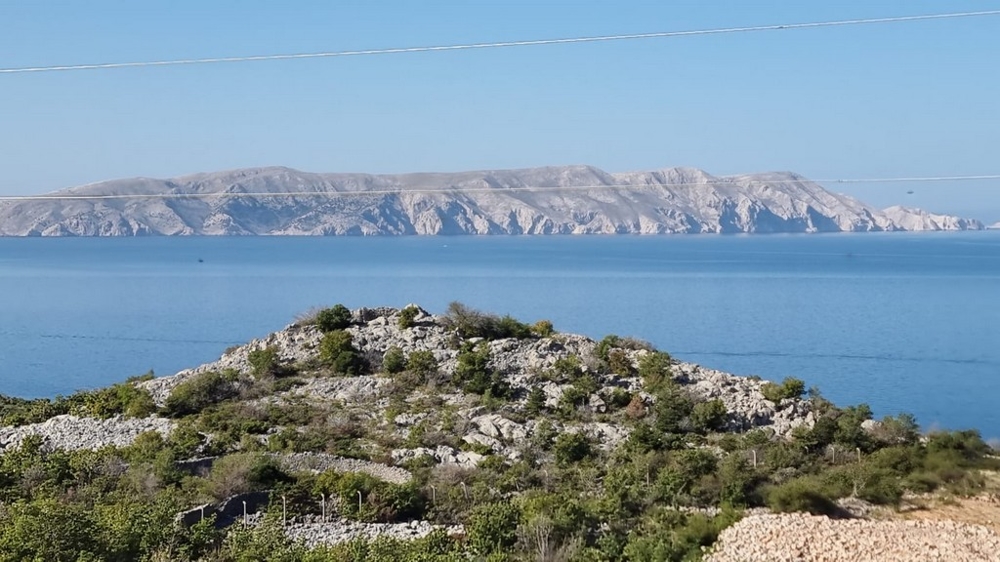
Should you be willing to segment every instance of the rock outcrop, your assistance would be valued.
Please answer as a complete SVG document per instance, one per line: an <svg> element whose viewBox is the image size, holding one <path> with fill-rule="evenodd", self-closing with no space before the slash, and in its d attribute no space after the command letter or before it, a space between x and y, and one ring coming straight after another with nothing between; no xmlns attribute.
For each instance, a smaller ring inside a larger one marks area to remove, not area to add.
<svg viewBox="0 0 1000 562"><path fill-rule="evenodd" d="M913 231L933 230L938 231L982 230L986 227L979 221L971 219L966 219L949 215L935 214L919 209L898 206L894 206L883 210L883 213L904 230Z"/></svg>
<svg viewBox="0 0 1000 562"><path fill-rule="evenodd" d="M765 381L708 369L692 363L675 362L673 369L676 380L695 397L721 400L728 413L728 429L735 432L762 429L778 437L787 437L799 425L811 426L814 420L807 400L791 399L776 404L764 398L761 388ZM543 390L547 405L555 408L571 384L554 382L544 376L560 359L592 357L598 342L580 335L560 334L545 338L490 340L490 367L501 373L518 395L514 408L523 408L529 391L536 386ZM392 347L401 349L407 356L416 351L431 351L438 362L440 376L448 380L457 366L458 351L453 344L453 334L442 318L420 309L411 328L399 328L399 309L384 308L355 310L355 324L349 327L354 346L363 354L380 359ZM162 403L176 385L197 374L212 370L234 369L241 372L250 371L249 354L270 347L284 364L295 365L314 359L322 334L315 326L294 324L281 331L230 350L217 361L167 377L140 383L151 392L157 402ZM437 397L457 409L463 426L459 437L467 444L486 447L513 460L519 457L519 449L535 434L539 423L530 419L521 423L468 404L466 395L441 393ZM269 402L288 400L337 401L347 404L377 404L377 411L365 411L372 420L383 419L386 402L380 397L391 379L383 376L367 376L311 379L305 384L262 400ZM483 459L483 454L442 445L435 447L396 448L391 451L392 461L399 463L426 456L436 463L471 468ZM600 388L589 397L590 408L598 413L604 410L602 394L619 389L644 396L650 403L654 398L642 392L642 381L633 373L597 373L583 361L579 369L595 374ZM612 448L629 436L626 426L596 422L568 423L552 420L555 430L586 433L602 448ZM411 428L424 420L420 414L402 414L392 420L402 438ZM623 351L634 366L649 350L636 349Z"/></svg>
<svg viewBox="0 0 1000 562"><path fill-rule="evenodd" d="M373 175L365 174L314 174L281 167L247 169L194 175L164 180L141 178L116 180L67 189L42 199L0 202L0 236L267 235L612 234L855 232L861 231L982 229L979 222L895 207L881 211L847 196L833 193L797 174L787 172L718 177L693 168L674 168L645 172L609 173L590 166L553 167L440 174Z"/></svg>

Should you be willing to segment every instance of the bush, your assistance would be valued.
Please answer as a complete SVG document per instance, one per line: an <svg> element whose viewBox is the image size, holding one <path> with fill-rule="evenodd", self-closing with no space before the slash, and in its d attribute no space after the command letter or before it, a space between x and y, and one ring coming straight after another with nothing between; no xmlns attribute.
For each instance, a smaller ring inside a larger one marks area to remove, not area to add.
<svg viewBox="0 0 1000 562"><path fill-rule="evenodd" d="M342 304L337 304L332 307L320 310L316 316L316 323L319 329L325 333L345 329L351 325L352 321L352 312Z"/></svg>
<svg viewBox="0 0 1000 562"><path fill-rule="evenodd" d="M582 364L579 357L575 355L571 355L566 357L562 357L556 360L553 365L552 372L550 376L555 382L571 382L575 380L583 373Z"/></svg>
<svg viewBox="0 0 1000 562"><path fill-rule="evenodd" d="M552 322L548 320L540 320L531 326L531 331L535 336L544 338L545 337L550 337L556 333Z"/></svg>
<svg viewBox="0 0 1000 562"><path fill-rule="evenodd" d="M319 345L319 356L321 361L336 373L352 376L362 374L364 370L364 362L352 345L353 339L351 334L343 330L334 330L325 334Z"/></svg>
<svg viewBox="0 0 1000 562"><path fill-rule="evenodd" d="M692 426L695 430L703 433L710 432L716 432L724 430L728 416L728 413L724 404L721 399L714 399L694 405L690 417Z"/></svg>
<svg viewBox="0 0 1000 562"><path fill-rule="evenodd" d="M454 381L467 392L482 395L489 394L492 398L501 399L510 397L512 393L511 387L503 378L501 374L494 371L488 366L491 358L489 347L484 342L477 345L465 344L457 357L457 363L454 373Z"/></svg>
<svg viewBox="0 0 1000 562"><path fill-rule="evenodd" d="M592 452L592 447L590 439L583 433L578 432L576 433L564 433L559 435L556 439L553 449L557 461L561 464L570 464L578 462L590 456Z"/></svg>
<svg viewBox="0 0 1000 562"><path fill-rule="evenodd" d="M799 478L785 483L771 489L767 496L767 504L773 511L781 513L792 512L806 512L816 515L823 515L832 516L838 513L839 509L825 492L820 484L811 479Z"/></svg>
<svg viewBox="0 0 1000 562"><path fill-rule="evenodd" d="M805 392L805 386L804 382L795 378L789 377L784 379L781 385L769 382L762 385L761 391L766 399L776 404L780 403L782 400L792 398L800 398Z"/></svg>
<svg viewBox="0 0 1000 562"><path fill-rule="evenodd" d="M87 413L96 417L106 418L116 415L123 414L129 417L139 418L148 416L155 412L156 408L155 402L148 391L134 384L140 380L148 380L136 377L129 380L103 389L82 393L83 405L83 410Z"/></svg>
<svg viewBox="0 0 1000 562"><path fill-rule="evenodd" d="M417 518L423 514L424 500L414 484L396 484L385 482L365 473L327 471L318 476L314 486L314 495L328 494L336 498L337 509L341 515L349 519L360 521L389 523Z"/></svg>
<svg viewBox="0 0 1000 562"><path fill-rule="evenodd" d="M278 377L293 374L293 369L283 368L279 361L278 350L275 346L270 346L265 348L252 351L248 354L248 362L251 368L251 375L257 378L273 376Z"/></svg>
<svg viewBox="0 0 1000 562"><path fill-rule="evenodd" d="M546 396L539 386L533 386L528 394L525 409L526 413L532 416L537 416L545 409Z"/></svg>
<svg viewBox="0 0 1000 562"><path fill-rule="evenodd" d="M395 374L403 372L406 368L406 359L403 351L400 347L393 346L387 350L383 357L382 367L385 372L391 374Z"/></svg>
<svg viewBox="0 0 1000 562"><path fill-rule="evenodd" d="M488 340L508 338L528 338L532 336L531 326L520 322L508 315L501 317L481 312L468 307L462 303L451 302L444 318L445 325L454 330L462 338L469 338L480 337Z"/></svg>
<svg viewBox="0 0 1000 562"><path fill-rule="evenodd" d="M398 327L401 329L407 329L414 326L416 317L419 313L419 309L415 306L407 306L399 312Z"/></svg>
<svg viewBox="0 0 1000 562"><path fill-rule="evenodd" d="M289 481L289 477L282 472L277 460L273 457L259 454L241 453L222 457L214 462L209 478L212 495L219 500L241 493L272 488L276 483Z"/></svg>
<svg viewBox="0 0 1000 562"><path fill-rule="evenodd" d="M164 410L165 414L172 417L179 417L197 413L211 405L236 396L236 389L234 383L237 374L229 372L225 374L214 371L209 371L194 376L177 385L172 391L165 403Z"/></svg>
<svg viewBox="0 0 1000 562"><path fill-rule="evenodd" d="M484 556L488 556L495 553L509 552L517 541L517 529L521 516L520 509L509 503L490 503L477 506L471 512L465 526L468 545L474 553Z"/></svg>
<svg viewBox="0 0 1000 562"><path fill-rule="evenodd" d="M438 363L432 351L427 350L413 351L407 359L406 366L407 370L423 379L433 375L438 372Z"/></svg>
<svg viewBox="0 0 1000 562"><path fill-rule="evenodd" d="M687 427L688 417L692 412L694 405L690 397L675 382L671 381L661 385L656 397L656 401L653 407L656 417L654 424L657 430L663 433L672 433L677 434L684 433Z"/></svg>
<svg viewBox="0 0 1000 562"><path fill-rule="evenodd" d="M668 354L661 352L652 352L641 356L638 362L638 373L647 389L654 391L665 381L672 380L673 372L671 362L671 358Z"/></svg>

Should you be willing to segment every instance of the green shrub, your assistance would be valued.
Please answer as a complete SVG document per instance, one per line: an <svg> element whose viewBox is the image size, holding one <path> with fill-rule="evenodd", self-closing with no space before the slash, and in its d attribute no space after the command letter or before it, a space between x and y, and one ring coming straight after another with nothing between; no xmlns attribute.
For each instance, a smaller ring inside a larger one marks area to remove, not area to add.
<svg viewBox="0 0 1000 562"><path fill-rule="evenodd" d="M343 330L350 326L352 322L352 312L342 304L337 304L332 307L320 310L316 316L316 323L319 329L325 333L337 330Z"/></svg>
<svg viewBox="0 0 1000 562"><path fill-rule="evenodd" d="M383 357L383 361L382 365L385 372L391 374L395 374L403 372L406 368L406 358L402 349L396 346L391 346L386 352Z"/></svg>
<svg viewBox="0 0 1000 562"><path fill-rule="evenodd" d="M805 392L805 386L804 382L795 378L789 377L784 379L781 385L769 382L762 385L761 391L766 399L776 404L780 403L783 399L800 398Z"/></svg>
<svg viewBox="0 0 1000 562"><path fill-rule="evenodd" d="M477 311L461 303L451 302L444 318L445 325L454 330L462 338L472 338L479 337L487 340L509 338L528 338L532 336L531 326L520 322L508 315L502 317Z"/></svg>
<svg viewBox="0 0 1000 562"><path fill-rule="evenodd" d="M824 491L822 486L813 479L801 478L784 483L771 489L767 495L767 504L773 511L781 513L792 512L806 512L816 515L836 515L839 509L833 501Z"/></svg>
<svg viewBox="0 0 1000 562"><path fill-rule="evenodd" d="M529 391L525 408L526 413L532 416L537 416L544 410L545 406L546 398L545 394L540 387L536 386Z"/></svg>
<svg viewBox="0 0 1000 562"><path fill-rule="evenodd" d="M512 389L500 373L495 372L489 365L491 357L489 346L483 342L476 345L465 343L457 356L457 363L454 373L454 382L460 386L467 392L482 395L489 394L492 398L499 399L509 398L512 394Z"/></svg>
<svg viewBox="0 0 1000 562"><path fill-rule="evenodd" d="M138 387L135 383L139 381L148 379L138 377L98 390L81 393L83 404L82 410L89 415L104 418L122 414L126 416L139 418L148 416L155 412L156 406L151 394L143 388Z"/></svg>
<svg viewBox="0 0 1000 562"><path fill-rule="evenodd" d="M407 359L406 365L406 369L412 373L418 375L421 379L425 379L430 376L434 375L438 370L438 363L432 351L428 350L413 351Z"/></svg>
<svg viewBox="0 0 1000 562"><path fill-rule="evenodd" d="M704 433L721 431L725 428L728 416L728 413L724 404L721 399L715 399L693 405L690 417L692 428L696 431Z"/></svg>
<svg viewBox="0 0 1000 562"><path fill-rule="evenodd" d="M636 562L685 561L700 560L703 553L703 549L713 544L722 530L739 520L740 514L732 510L726 510L712 519L700 514L686 514L676 511L660 508L645 517L637 529L629 534L627 542L624 546L624 559Z"/></svg>
<svg viewBox="0 0 1000 562"><path fill-rule="evenodd" d="M209 481L212 495L219 500L238 494L253 491L269 489L279 482L286 482L290 479L281 469L276 458L271 456L254 453L240 453L222 457L214 462L209 477Z"/></svg>
<svg viewBox="0 0 1000 562"><path fill-rule="evenodd" d="M551 378L556 382L572 382L583 373L582 363L579 357L575 355L570 355L565 357L561 357L554 362L552 369Z"/></svg>
<svg viewBox="0 0 1000 562"><path fill-rule="evenodd" d="M414 306L408 306L399 312L398 326L401 329L407 329L414 326L416 317L419 313L419 309Z"/></svg>
<svg viewBox="0 0 1000 562"><path fill-rule="evenodd" d="M559 400L559 415L564 419L573 419L578 409L586 404L590 395L576 386L570 386L564 390Z"/></svg>
<svg viewBox="0 0 1000 562"><path fill-rule="evenodd" d="M334 330L325 334L319 344L319 359L336 373L353 376L362 374L364 370L364 362L353 346L353 337L350 333L343 330Z"/></svg>
<svg viewBox="0 0 1000 562"><path fill-rule="evenodd" d="M165 402L164 411L167 416L178 417L197 413L211 405L232 398L237 394L234 384L235 377L233 373L224 374L214 371L209 371L194 376L177 385Z"/></svg>
<svg viewBox="0 0 1000 562"><path fill-rule="evenodd" d="M248 355L248 362L251 368L251 375L258 378L268 376L278 376L283 374L278 358L278 350L273 345L265 348L251 351Z"/></svg>
<svg viewBox="0 0 1000 562"><path fill-rule="evenodd" d="M531 326L531 331L535 336L544 338L546 337L550 337L556 333L552 322L548 320L540 320Z"/></svg>
<svg viewBox="0 0 1000 562"><path fill-rule="evenodd" d="M557 461L561 464L570 464L578 462L590 456L592 452L592 447L591 440L584 434L580 432L574 433L562 433L556 438L553 450Z"/></svg>
<svg viewBox="0 0 1000 562"><path fill-rule="evenodd" d="M484 504L475 507L470 514L465 526L468 545L474 553L484 556L488 556L495 553L509 552L517 541L517 528L521 518L520 510L509 502Z"/></svg>
<svg viewBox="0 0 1000 562"><path fill-rule="evenodd" d="M603 398L608 407L609 411L615 411L627 407L631 402L633 398L633 395L627 391L621 388L615 388L609 392L605 392L602 398Z"/></svg>
<svg viewBox="0 0 1000 562"><path fill-rule="evenodd" d="M693 410L694 404L689 395L671 380L660 385L653 408L655 415L654 427L660 432L677 434L684 433L688 423L688 418Z"/></svg>
<svg viewBox="0 0 1000 562"><path fill-rule="evenodd" d="M654 391L665 381L672 380L673 375L672 360L668 353L660 352L652 352L641 356L638 362L638 373L642 380L645 387L650 391Z"/></svg>
<svg viewBox="0 0 1000 562"><path fill-rule="evenodd" d="M395 484L382 481L366 473L327 471L317 477L314 486L314 495L327 494L337 498L337 508L340 514L349 519L360 521L389 523L422 517L424 507L424 499L415 484Z"/></svg>

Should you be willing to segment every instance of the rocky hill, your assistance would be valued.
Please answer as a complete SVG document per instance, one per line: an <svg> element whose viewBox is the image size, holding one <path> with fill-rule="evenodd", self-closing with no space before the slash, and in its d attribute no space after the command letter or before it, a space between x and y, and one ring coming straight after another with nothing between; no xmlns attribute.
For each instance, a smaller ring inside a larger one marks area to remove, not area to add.
<svg viewBox="0 0 1000 562"><path fill-rule="evenodd" d="M983 229L981 222L898 207L880 211L850 197L833 193L792 172L716 177L695 168L672 168L648 172L608 173L587 165L512 170L390 175L306 173L282 167L248 169L193 175L164 180L141 178L108 181L51 193L52 200L0 201L0 235L17 236L256 235L376 235L768 233Z"/></svg>
<svg viewBox="0 0 1000 562"><path fill-rule="evenodd" d="M768 512L807 512L835 517L864 517L873 503L896 506L904 495L938 490L973 495L987 488L981 470L1000 468L1000 464L976 432L944 432L921 436L913 419L903 415L874 420L866 406L838 408L794 378L778 383L734 375L675 360L641 340L613 335L598 340L557 332L547 320L530 324L452 304L446 314L434 315L416 306L349 310L339 305L319 311L277 332L226 351L217 361L162 378L144 378L56 400L26 401L0 397L0 553L10 559L76 560L85 551L90 559L261 560L693 560L705 553L722 530L746 516L743 523L724 535L713 560L743 559L764 537L777 547L800 551L816 537L840 541L840 528L822 524L829 519L767 519ZM928 523L919 528L955 542L954 553L980 552L969 540L1000 540L994 532ZM921 545L903 527L877 527L875 538L898 535ZM808 527L774 538L793 524L808 520ZM66 536L56 543L38 538Z"/></svg>

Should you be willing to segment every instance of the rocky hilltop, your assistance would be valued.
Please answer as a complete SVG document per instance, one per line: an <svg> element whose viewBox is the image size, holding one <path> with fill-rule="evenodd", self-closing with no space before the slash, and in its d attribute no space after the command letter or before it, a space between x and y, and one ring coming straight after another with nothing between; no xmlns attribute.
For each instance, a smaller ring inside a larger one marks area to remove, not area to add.
<svg viewBox="0 0 1000 562"><path fill-rule="evenodd" d="M97 183L52 193L52 200L0 201L0 235L17 236L259 235L367 235L770 233L983 229L981 222L898 207L880 211L850 197L831 192L797 174L784 172L717 177L693 168L674 168L645 172L609 173L587 165L511 170L389 175L308 173L281 167L246 169L165 179L134 178Z"/></svg>
<svg viewBox="0 0 1000 562"><path fill-rule="evenodd" d="M0 396L0 553L10 559L299 560L697 560L829 560L884 559L885 543L916 550L951 541L939 559L979 561L1000 539L991 529L948 523L882 525L866 520L880 503L889 517L905 498L936 491L973 496L983 493L1000 462L976 432L940 432L921 436L913 418L903 415L874 420L867 406L838 408L795 378L776 383L722 372L678 360L640 340L610 334L600 340L558 332L545 320L530 324L452 304L445 314L434 315L418 307L347 309L341 305L319 310L277 332L226 351L217 361L162 378L147 377L56 400L23 401ZM865 519L857 524L836 525L829 517ZM819 540L840 546L815 550ZM809 512L819 517L772 514Z"/></svg>

